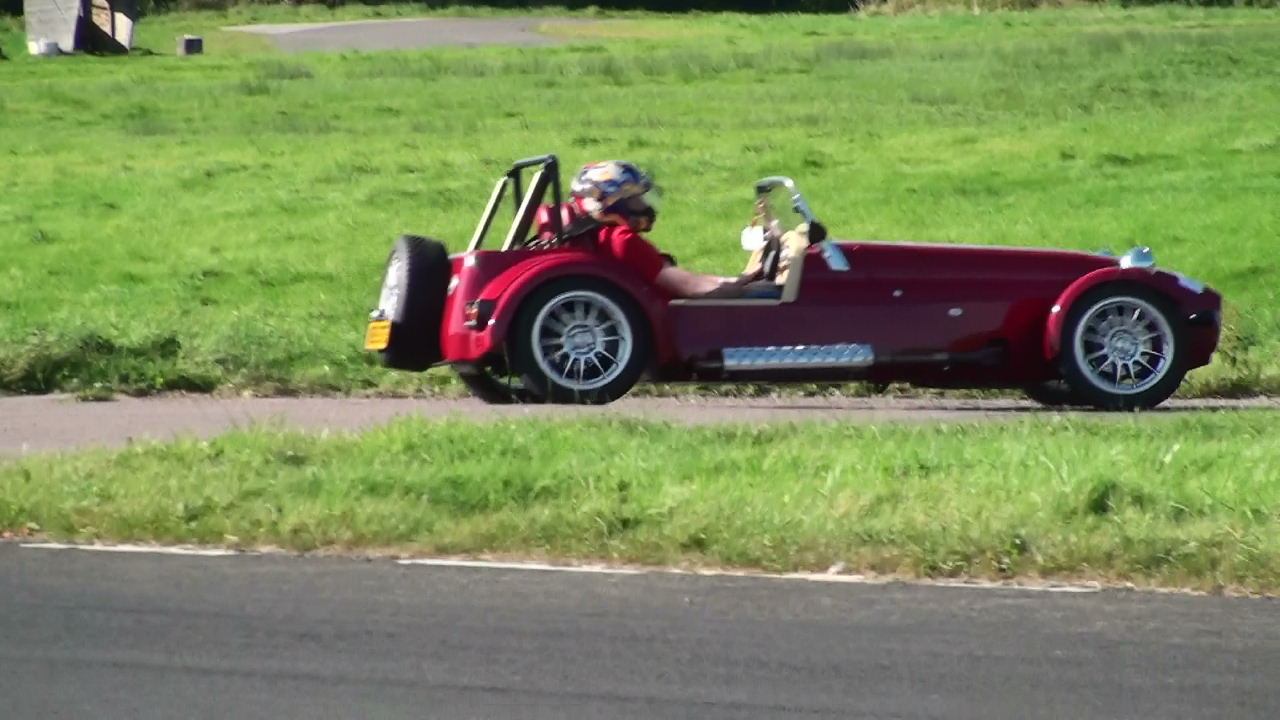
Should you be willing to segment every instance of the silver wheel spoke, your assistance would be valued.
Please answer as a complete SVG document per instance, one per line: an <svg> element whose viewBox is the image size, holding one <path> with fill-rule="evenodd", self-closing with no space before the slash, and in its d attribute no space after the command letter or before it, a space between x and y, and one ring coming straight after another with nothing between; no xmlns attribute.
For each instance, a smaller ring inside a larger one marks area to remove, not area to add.
<svg viewBox="0 0 1280 720"><path fill-rule="evenodd" d="M588 356L588 358L600 370L602 375L607 371L599 362L596 358L596 354Z"/></svg>
<svg viewBox="0 0 1280 720"><path fill-rule="evenodd" d="M558 385L575 392L588 391L608 385L624 371L633 348L631 328L622 309L609 297L590 290L572 290L563 293L545 304L534 320L531 341L535 350L534 357L542 371ZM605 347L613 344L611 351Z"/></svg>
<svg viewBox="0 0 1280 720"><path fill-rule="evenodd" d="M1071 347L1075 364L1092 384L1109 393L1136 394L1149 389L1165 377L1170 369L1169 360L1175 353L1173 332L1165 315L1155 306L1140 297L1117 295L1099 301L1085 311L1075 329Z"/></svg>

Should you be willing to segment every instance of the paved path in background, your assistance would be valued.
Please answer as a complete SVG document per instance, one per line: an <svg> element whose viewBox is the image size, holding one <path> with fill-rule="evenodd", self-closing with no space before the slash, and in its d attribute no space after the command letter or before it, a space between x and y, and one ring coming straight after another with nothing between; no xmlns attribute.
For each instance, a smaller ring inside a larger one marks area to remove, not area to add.
<svg viewBox="0 0 1280 720"><path fill-rule="evenodd" d="M880 586L654 573L618 575L410 566L383 560L246 556L203 558L28 549L0 542L0 696L5 717L109 720L163 718L424 718L549 719L604 718L933 718L989 720L993 718L1218 718L1271 720L1280 706L1278 601L1115 591L1075 594L891 584Z"/></svg>
<svg viewBox="0 0 1280 720"><path fill-rule="evenodd" d="M509 18L434 18L361 21L334 23L236 26L224 29L268 36L277 48L286 52L354 50L387 50L455 46L467 47L483 45L536 46L560 44L565 39L538 32L537 28L550 20L562 25L587 24L595 21L549 18Z"/></svg>
<svg viewBox="0 0 1280 720"><path fill-rule="evenodd" d="M108 402L79 402L67 396L19 396L0 399L0 457L93 446L120 447L133 440L166 439L181 436L210 437L230 430L263 423L301 429L357 430L380 424L398 416L413 415L437 418L497 419L539 417L622 417L665 420L695 424L722 422L779 422L796 421L873 422L999 421L1055 413L1024 400L962 400L927 398L659 398L629 397L610 405L585 407L548 405L491 406L469 399L259 398L231 399L199 396L140 399L125 398ZM1262 407L1280 409L1280 399L1261 398L1245 400L1174 400L1149 414L1154 418L1197 410L1225 410Z"/></svg>

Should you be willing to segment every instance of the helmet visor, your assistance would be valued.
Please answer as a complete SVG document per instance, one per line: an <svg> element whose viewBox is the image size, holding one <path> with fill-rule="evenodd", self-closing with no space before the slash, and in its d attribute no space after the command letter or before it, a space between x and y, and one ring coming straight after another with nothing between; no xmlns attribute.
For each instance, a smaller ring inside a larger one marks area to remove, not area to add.
<svg viewBox="0 0 1280 720"><path fill-rule="evenodd" d="M618 201L604 210L604 214L611 215L626 224L639 231L648 231L652 228L657 216L657 210L648 202L644 196L638 196Z"/></svg>

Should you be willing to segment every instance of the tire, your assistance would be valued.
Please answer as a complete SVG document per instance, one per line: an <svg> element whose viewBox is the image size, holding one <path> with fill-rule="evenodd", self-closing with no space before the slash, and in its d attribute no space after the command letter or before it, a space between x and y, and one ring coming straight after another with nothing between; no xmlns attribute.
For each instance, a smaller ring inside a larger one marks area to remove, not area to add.
<svg viewBox="0 0 1280 720"><path fill-rule="evenodd" d="M520 385L509 382L495 374L489 368L475 368L466 370L458 369L458 375L460 380L468 389L473 396L485 403L499 405L528 403L534 398Z"/></svg>
<svg viewBox="0 0 1280 720"><path fill-rule="evenodd" d="M389 368L413 371L425 370L442 359L440 331L447 288L451 273L451 263L441 242L422 237L405 235L396 240L388 258L379 300L379 309L392 323L388 346L381 353L382 363Z"/></svg>
<svg viewBox="0 0 1280 720"><path fill-rule="evenodd" d="M1174 394L1186 373L1186 336L1182 321L1172 309L1170 299L1144 286L1128 284L1107 284L1086 292L1072 305L1064 325L1060 363L1063 376L1072 393L1081 402L1105 410L1135 410L1155 407Z"/></svg>
<svg viewBox="0 0 1280 720"><path fill-rule="evenodd" d="M557 403L602 404L618 399L631 389L646 369L652 354L647 319L632 298L612 284L595 279L577 277L552 281L534 291L522 304L508 337L513 364L532 400Z"/></svg>
<svg viewBox="0 0 1280 720"><path fill-rule="evenodd" d="M1060 379L1041 382L1024 386L1023 389L1028 398L1042 405L1049 407L1066 407L1088 405L1089 403L1083 400L1069 387L1065 381Z"/></svg>

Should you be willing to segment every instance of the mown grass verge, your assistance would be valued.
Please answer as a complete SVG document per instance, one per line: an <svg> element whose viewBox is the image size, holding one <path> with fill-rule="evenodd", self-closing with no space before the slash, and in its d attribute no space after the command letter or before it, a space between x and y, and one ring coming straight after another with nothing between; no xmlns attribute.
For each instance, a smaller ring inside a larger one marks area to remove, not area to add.
<svg viewBox="0 0 1280 720"><path fill-rule="evenodd" d="M777 172L795 176L836 236L1118 250L1149 243L1162 264L1206 281L1226 295L1227 336L1214 365L1191 376L1188 394L1280 392L1279 198L1280 22L1271 11L1107 7L1020 13L877 16L623 15L597 27L574 26L567 47L279 55L262 38L216 31L224 25L406 14L400 6L289 9L246 6L223 13L187 13L149 17L139 25L140 42L158 55L45 59L25 56L18 21L1 18L0 143L0 392L148 393L174 389L265 392L422 392L450 383L448 376L385 373L358 346L390 241L403 231L437 236L456 249L468 237L495 175L514 158L556 150L567 164L623 156L654 170L666 193L655 241L691 269L729 274L745 262L735 237L750 213L750 180ZM185 32L209 35L208 55L173 58L173 36Z"/></svg>
<svg viewBox="0 0 1280 720"><path fill-rule="evenodd" d="M848 570L930 577L1043 577L1127 581L1145 585L1280 592L1280 446L1272 441L1280 412L1246 411L1231 413L1155 413L1136 416L1050 416L988 424L707 426L620 420L466 422L405 420L359 435L325 437L260 428L219 438L27 459L0 466L0 530L66 539L282 547L291 549L544 557L820 571L842 562Z"/></svg>

